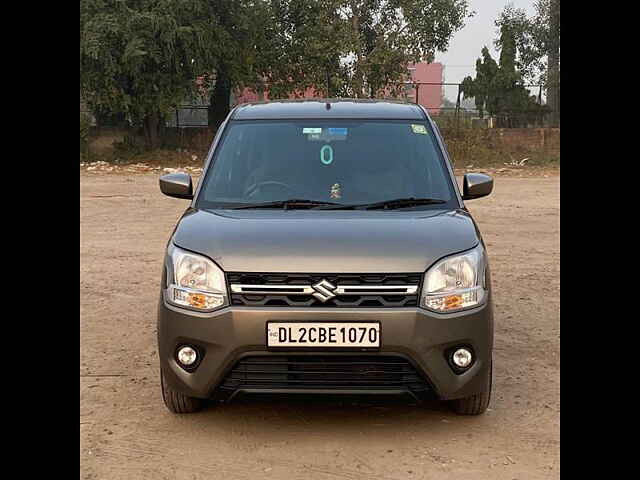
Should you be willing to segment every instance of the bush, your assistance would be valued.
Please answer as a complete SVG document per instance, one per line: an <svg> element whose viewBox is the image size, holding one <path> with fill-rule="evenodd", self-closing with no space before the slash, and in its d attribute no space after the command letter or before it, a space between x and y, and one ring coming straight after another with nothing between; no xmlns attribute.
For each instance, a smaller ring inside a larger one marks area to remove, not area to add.
<svg viewBox="0 0 640 480"><path fill-rule="evenodd" d="M145 144L144 138L138 136L133 133L129 133L124 136L122 142L114 142L113 145L115 155L120 158L126 160L137 155L141 154L147 150Z"/></svg>
<svg viewBox="0 0 640 480"><path fill-rule="evenodd" d="M486 164L491 163L500 149L495 143L490 130L485 128L471 128L470 123L463 118L457 120L451 115L442 115L434 118L445 141L447 149L453 163L456 168L462 168L469 164Z"/></svg>

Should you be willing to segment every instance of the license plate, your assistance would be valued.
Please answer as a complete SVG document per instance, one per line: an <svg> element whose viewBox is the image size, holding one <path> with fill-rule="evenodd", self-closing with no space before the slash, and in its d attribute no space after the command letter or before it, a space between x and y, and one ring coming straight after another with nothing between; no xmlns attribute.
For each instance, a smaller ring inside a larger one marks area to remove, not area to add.
<svg viewBox="0 0 640 480"><path fill-rule="evenodd" d="M267 347L349 347L372 348L380 346L380 324L376 322L334 322L321 322L317 323L307 322L267 322Z"/></svg>

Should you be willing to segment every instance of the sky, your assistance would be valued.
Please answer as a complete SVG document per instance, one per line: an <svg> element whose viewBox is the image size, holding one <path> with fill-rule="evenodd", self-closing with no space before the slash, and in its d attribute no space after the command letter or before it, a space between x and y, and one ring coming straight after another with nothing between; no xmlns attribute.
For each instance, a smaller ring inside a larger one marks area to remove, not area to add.
<svg viewBox="0 0 640 480"><path fill-rule="evenodd" d="M470 10L475 11L475 16L467 19L463 28L452 36L447 53L437 52L435 58L435 62L441 62L444 66L444 74L445 82L459 83L467 76L475 77L475 60L480 57L482 47L487 46L493 58L497 61L499 56L495 49L493 42L497 37L496 28L494 22L508 3L512 3L515 7L524 9L528 16L534 15L534 0L469 0ZM457 86L446 86L444 95L450 100L455 102L457 94Z"/></svg>

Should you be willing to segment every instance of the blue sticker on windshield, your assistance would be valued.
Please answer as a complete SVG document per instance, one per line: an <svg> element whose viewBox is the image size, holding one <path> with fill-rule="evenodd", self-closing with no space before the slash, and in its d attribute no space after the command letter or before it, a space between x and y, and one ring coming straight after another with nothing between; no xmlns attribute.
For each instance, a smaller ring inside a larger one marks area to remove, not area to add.
<svg viewBox="0 0 640 480"><path fill-rule="evenodd" d="M320 150L320 158L321 162L325 165L330 165L333 161L333 150L331 146L329 145L324 145Z"/></svg>
<svg viewBox="0 0 640 480"><path fill-rule="evenodd" d="M348 132L348 129L346 128L328 128L328 133L331 135L335 135L346 136Z"/></svg>

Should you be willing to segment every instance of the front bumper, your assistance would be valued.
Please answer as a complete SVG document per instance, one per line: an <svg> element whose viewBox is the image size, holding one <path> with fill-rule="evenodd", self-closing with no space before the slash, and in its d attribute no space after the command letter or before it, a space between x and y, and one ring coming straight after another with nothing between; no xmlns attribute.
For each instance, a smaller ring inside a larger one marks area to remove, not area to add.
<svg viewBox="0 0 640 480"><path fill-rule="evenodd" d="M493 343L493 309L490 294L487 303L475 309L451 314L434 314L419 308L316 308L230 307L208 314L183 310L167 303L164 298L160 299L158 313L158 337L160 365L169 387L186 395L201 398L213 398L228 372L238 360L249 355L282 355L282 351L269 351L266 346L266 321L380 321L382 347L369 355L399 355L409 360L426 379L438 398L444 400L467 397L485 390L489 373ZM473 347L475 360L470 369L460 374L454 372L447 359L446 353L459 344ZM205 352L196 370L190 373L182 369L175 360L176 347L182 344L194 344ZM323 355L335 353L335 350L318 348L313 351ZM360 349L352 349L352 353L362 353ZM289 351L286 355L293 355L296 351ZM341 393L352 393L345 389ZM365 393L384 393L374 391Z"/></svg>

